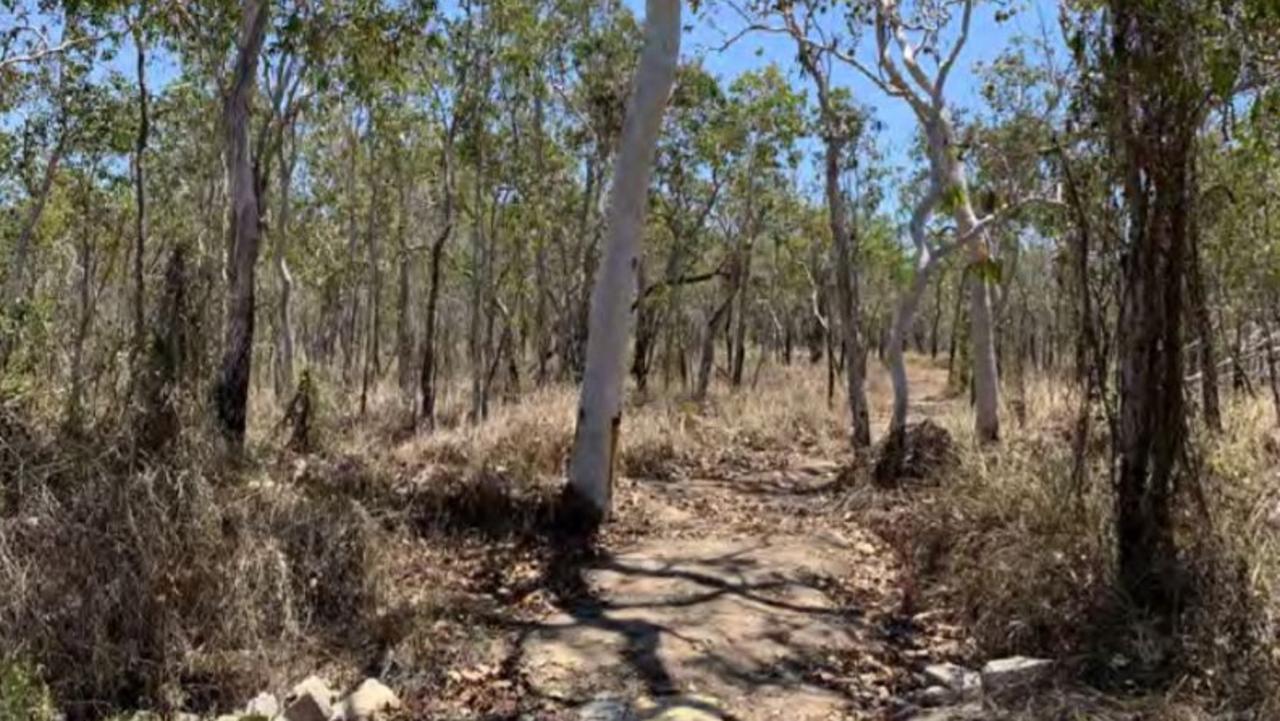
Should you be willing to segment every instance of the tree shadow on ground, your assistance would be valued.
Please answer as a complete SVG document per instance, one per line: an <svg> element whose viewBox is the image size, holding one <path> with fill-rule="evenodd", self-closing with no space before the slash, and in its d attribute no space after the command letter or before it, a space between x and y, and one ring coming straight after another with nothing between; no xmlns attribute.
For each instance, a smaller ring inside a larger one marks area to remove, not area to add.
<svg viewBox="0 0 1280 721"><path fill-rule="evenodd" d="M689 691L685 683L689 674L714 681L714 687L740 690L743 695L765 686L770 694L825 693L850 703L858 701L852 689L836 680L847 671L828 647L811 637L802 639L812 618L828 625L855 627L862 623L862 609L836 601L826 604L793 601L786 597L801 588L809 595L827 594L820 578L791 573L773 578L750 555L761 546L750 546L718 555L667 558L658 563L639 563L622 559L580 539L562 537L552 544L540 586L551 594L553 605L563 615L546 621L506 622L518 630L509 665L522 668L526 653L549 635L567 644L582 643L591 654L606 646L614 647L623 681L659 702ZM766 624L749 632L766 644L754 655L750 639L733 638L718 648L684 632L683 623L696 628L700 614L724 613L726 603L756 606L750 623ZM676 593L639 598L607 598L594 586L592 574L618 574L619 583L676 583ZM529 694L570 706L590 701L593 693L554 694L530 684ZM680 697L679 704L729 719L734 718L724 707L696 698ZM670 651L663 653L664 644L674 642L696 650L671 667ZM588 691L611 690L603 678L592 678L599 686ZM587 669L603 676L607 669Z"/></svg>

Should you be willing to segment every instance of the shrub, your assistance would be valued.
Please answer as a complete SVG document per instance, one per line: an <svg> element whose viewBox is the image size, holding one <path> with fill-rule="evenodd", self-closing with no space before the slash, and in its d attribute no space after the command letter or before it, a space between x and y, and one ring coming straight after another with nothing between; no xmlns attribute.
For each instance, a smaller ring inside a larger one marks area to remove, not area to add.
<svg viewBox="0 0 1280 721"><path fill-rule="evenodd" d="M50 693L37 672L31 665L19 659L0 659L0 721L52 721L55 717L55 711Z"/></svg>

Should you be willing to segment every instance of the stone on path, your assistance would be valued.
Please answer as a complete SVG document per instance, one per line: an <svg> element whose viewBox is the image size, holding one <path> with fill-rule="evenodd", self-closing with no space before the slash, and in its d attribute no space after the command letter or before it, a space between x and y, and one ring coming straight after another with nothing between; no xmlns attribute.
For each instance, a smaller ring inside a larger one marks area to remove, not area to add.
<svg viewBox="0 0 1280 721"><path fill-rule="evenodd" d="M959 665L951 663L941 663L927 665L922 671L930 684L943 687L964 698L969 698L978 694L981 690L981 679L978 673Z"/></svg>
<svg viewBox="0 0 1280 721"><path fill-rule="evenodd" d="M347 721L376 721L391 712L400 708L401 702L397 695L389 688L376 679L369 678L364 681L344 700L340 709L341 717Z"/></svg>
<svg viewBox="0 0 1280 721"><path fill-rule="evenodd" d="M278 701L274 695L265 692L260 694L250 701L246 706L243 715L249 717L260 717L270 721L276 718L280 711Z"/></svg>
<svg viewBox="0 0 1280 721"><path fill-rule="evenodd" d="M283 715L286 721L329 721L333 715L333 704L335 695L326 682L316 676L311 676L295 686L286 698L286 707Z"/></svg>
<svg viewBox="0 0 1280 721"><path fill-rule="evenodd" d="M1053 667L1053 662L1049 660L1018 656L990 661L983 668L981 674L983 691L990 694L998 694L1035 685L1047 679Z"/></svg>

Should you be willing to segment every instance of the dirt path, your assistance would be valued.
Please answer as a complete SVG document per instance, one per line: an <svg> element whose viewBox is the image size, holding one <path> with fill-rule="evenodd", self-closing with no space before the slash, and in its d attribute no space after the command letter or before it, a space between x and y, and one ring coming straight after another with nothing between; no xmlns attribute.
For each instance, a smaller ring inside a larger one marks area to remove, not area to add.
<svg viewBox="0 0 1280 721"><path fill-rule="evenodd" d="M741 719L745 721L889 718L901 709L905 693L918 685L913 670L954 648L954 639L901 614L902 579L894 551L840 508L840 467L833 459L745 453L740 462L711 475L670 481L622 479L618 493L619 517L640 520L642 531L620 539L606 539L607 552L575 567L571 592L554 612L534 625L521 639L520 664L529 688L549 704L578 704L577 718ZM934 368L914 368L919 411L926 414L944 405L945 372ZM887 397L872 386L878 416L886 415Z"/></svg>

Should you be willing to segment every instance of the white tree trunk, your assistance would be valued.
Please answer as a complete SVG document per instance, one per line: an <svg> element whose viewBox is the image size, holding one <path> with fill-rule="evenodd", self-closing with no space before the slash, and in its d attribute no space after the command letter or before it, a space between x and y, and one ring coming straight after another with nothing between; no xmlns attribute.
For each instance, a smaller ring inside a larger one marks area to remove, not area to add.
<svg viewBox="0 0 1280 721"><path fill-rule="evenodd" d="M970 333L974 367L975 427L979 441L992 442L999 439L999 383L991 295L991 285L985 273L973 273L969 283L970 303ZM941 157L946 164L946 176L952 196L951 209L959 237L971 236L968 242L969 260L976 264L986 262L989 253L986 234L972 232L979 222L971 204L965 170L948 143Z"/></svg>
<svg viewBox="0 0 1280 721"><path fill-rule="evenodd" d="M674 81L680 44L680 0L646 0L645 43L634 80L612 184L608 221L608 235L603 261L595 281L590 312L586 359L574 445L569 468L570 489L603 519L609 511L614 462L621 416L621 399L632 301L635 295L635 277L645 216L652 165L664 111Z"/></svg>

